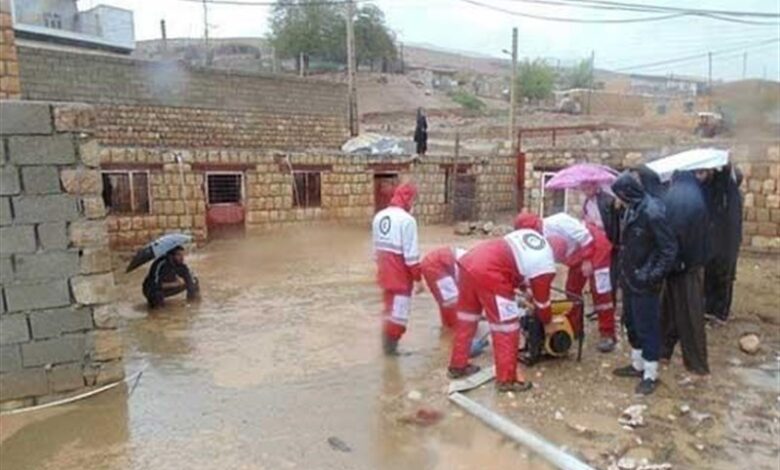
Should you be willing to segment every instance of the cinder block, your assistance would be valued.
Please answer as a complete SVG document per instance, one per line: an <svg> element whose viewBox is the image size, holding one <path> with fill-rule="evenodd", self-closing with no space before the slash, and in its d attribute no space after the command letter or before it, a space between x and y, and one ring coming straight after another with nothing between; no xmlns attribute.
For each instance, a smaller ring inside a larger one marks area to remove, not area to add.
<svg viewBox="0 0 780 470"><path fill-rule="evenodd" d="M4 100L0 102L0 134L5 135L17 135L50 134L53 132L52 125L52 116L50 107L48 103L27 101L8 101Z"/></svg>
<svg viewBox="0 0 780 470"><path fill-rule="evenodd" d="M62 192L61 189L58 169L53 166L33 166L22 168L22 180L25 194L54 194Z"/></svg>
<svg viewBox="0 0 780 470"><path fill-rule="evenodd" d="M2 165L0 168L0 195L6 196L19 194L21 189L18 168L13 165Z"/></svg>
<svg viewBox="0 0 780 470"><path fill-rule="evenodd" d="M22 365L20 347L19 345L9 345L5 346L0 346L0 372L8 372L21 369Z"/></svg>
<svg viewBox="0 0 780 470"><path fill-rule="evenodd" d="M79 254L75 251L53 251L26 255L21 254L16 256L16 260L15 268L16 278L25 281L52 279L66 279L79 273L80 269Z"/></svg>
<svg viewBox="0 0 780 470"><path fill-rule="evenodd" d="M11 137L8 141L10 157L11 161L20 165L39 165L62 164L71 164L76 162L75 148L74 143L70 134L59 134L61 135L36 137Z"/></svg>
<svg viewBox="0 0 780 470"><path fill-rule="evenodd" d="M79 219L79 210L76 197L65 194L59 194L55 195L20 196L13 198L13 204L16 223L33 223L46 222L73 221Z"/></svg>
<svg viewBox="0 0 780 470"><path fill-rule="evenodd" d="M80 270L82 274L89 274L109 272L112 268L112 264L111 253L108 247L102 247L100 248L86 248L82 250L80 262L81 268Z"/></svg>
<svg viewBox="0 0 780 470"><path fill-rule="evenodd" d="M14 275L12 262L10 257L4 256L0 258L0 285L7 284L11 283L14 279Z"/></svg>
<svg viewBox="0 0 780 470"><path fill-rule="evenodd" d="M58 280L42 283L9 285L5 287L5 297L8 311L13 312L37 309L42 309L59 307L70 305L71 301L70 293L67 280Z"/></svg>
<svg viewBox="0 0 780 470"><path fill-rule="evenodd" d="M87 356L88 352L86 334L76 334L22 344L22 361L24 367L31 367L52 364L56 364L81 361Z"/></svg>
<svg viewBox="0 0 780 470"><path fill-rule="evenodd" d="M117 329L108 329L104 330L98 330L91 332L94 349L92 359L99 361L103 361L117 359L121 358L123 354L122 338Z"/></svg>
<svg viewBox="0 0 780 470"><path fill-rule="evenodd" d="M69 242L67 233L66 222L53 222L51 223L44 223L37 225L36 229L39 241L42 247L46 250L61 250L67 248Z"/></svg>
<svg viewBox="0 0 780 470"><path fill-rule="evenodd" d="M115 306L111 303L93 307L93 320L96 328L105 329L110 329L118 327L118 315Z"/></svg>
<svg viewBox="0 0 780 470"><path fill-rule="evenodd" d="M4 373L2 377L2 387L0 387L0 401L4 401L21 398L44 395L48 393L48 384L45 368L36 368L34 369L25 369Z"/></svg>
<svg viewBox="0 0 780 470"><path fill-rule="evenodd" d="M15 314L13 315L3 315L0 319L0 344L4 345L24 342L30 339L27 316L23 314Z"/></svg>
<svg viewBox="0 0 780 470"><path fill-rule="evenodd" d="M101 194L102 190L102 176L98 170L86 169L80 168L78 169L63 169L60 174L60 178L65 191L70 194L82 195L91 194Z"/></svg>
<svg viewBox="0 0 780 470"><path fill-rule="evenodd" d="M82 364L77 363L71 364L64 364L52 367L49 372L48 377L51 390L55 392L62 392L79 389L85 386L84 377L84 368Z"/></svg>
<svg viewBox="0 0 780 470"><path fill-rule="evenodd" d="M29 320L33 338L40 339L55 337L59 336L64 333L70 333L93 329L92 311L88 308L65 307L60 309L40 311L36 311L29 314Z"/></svg>
<svg viewBox="0 0 780 470"><path fill-rule="evenodd" d="M73 246L81 248L88 247L95 247L106 246L108 243L108 230L107 232L105 221L100 220L94 221L78 221L70 224L69 229L69 238Z"/></svg>
<svg viewBox="0 0 780 470"><path fill-rule="evenodd" d="M86 382L88 386L100 385L104 385L117 382L124 379L124 368L121 360L107 362L95 363L85 367L84 373Z"/></svg>
<svg viewBox="0 0 780 470"><path fill-rule="evenodd" d="M0 227L0 254L33 253L36 249L36 241L34 229L33 225L18 225L10 226Z"/></svg>
<svg viewBox="0 0 780 470"><path fill-rule="evenodd" d="M0 197L0 226L11 225L13 218L11 208L11 202L10 197Z"/></svg>

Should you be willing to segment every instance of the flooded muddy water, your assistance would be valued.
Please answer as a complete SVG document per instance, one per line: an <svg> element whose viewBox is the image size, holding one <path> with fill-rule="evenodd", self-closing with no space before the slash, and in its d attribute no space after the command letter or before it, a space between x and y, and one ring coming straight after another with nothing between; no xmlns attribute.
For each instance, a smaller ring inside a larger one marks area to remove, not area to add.
<svg viewBox="0 0 780 470"><path fill-rule="evenodd" d="M319 228L259 239L215 243L189 256L188 261L200 280L204 296L200 303L187 305L183 300L173 300L165 309L148 315L139 288L146 270L118 276L121 293L118 309L123 320L126 374L145 369L132 395L126 386L69 406L1 418L3 437L0 453L2 470L26 469L305 468L468 469L488 464L494 468L544 468L544 464L448 404L443 393L446 383L444 372L449 339L439 331L436 307L429 295L415 300L413 319L402 346L408 355L388 360L381 354L379 332L379 297L373 281L368 235L365 230ZM402 420L422 407L443 412L445 418L435 426L419 427ZM433 229L424 240L433 246L448 237L449 229ZM409 400L411 390L420 391L422 400Z"/></svg>
<svg viewBox="0 0 780 470"><path fill-rule="evenodd" d="M0 469L277 469L294 468L317 469L550 469L529 451L505 439L447 401L445 371L451 338L440 330L436 305L428 293L415 297L410 326L400 346L406 354L389 360L380 353L380 296L374 284L368 230L312 227L256 239L216 242L190 255L188 261L200 279L204 298L197 304L175 299L163 310L147 313L139 288L145 271L117 275L127 375L145 370L135 390L124 386L72 405L0 418ZM607 469L623 457L654 464L671 463L675 469L777 469L780 440L780 311L777 294L780 272L776 259L745 258L740 262L733 318L725 327L708 329L712 377L705 383L687 384L679 355L661 371L661 388L649 399L633 396L634 381L612 378L611 369L628 361L628 347L624 339L614 354L598 354L594 322L589 324L583 362L567 359L544 362L527 371L536 388L518 396L497 396L490 385L469 393L472 398L537 432L598 468ZM427 227L421 231L422 251L446 244L469 245L477 240L454 237L448 227ZM623 409L634 404L647 404L644 427L626 430L618 421ZM760 353L750 356L739 351L738 338L745 332L759 333L762 343ZM442 412L443 420L427 427L409 423L419 410ZM491 363L489 353L477 360L482 366Z"/></svg>

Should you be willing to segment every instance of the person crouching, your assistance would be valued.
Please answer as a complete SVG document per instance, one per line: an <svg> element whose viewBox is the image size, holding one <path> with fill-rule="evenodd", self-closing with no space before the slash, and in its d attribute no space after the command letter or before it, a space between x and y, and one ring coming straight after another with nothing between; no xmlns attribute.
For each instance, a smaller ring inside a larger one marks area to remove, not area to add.
<svg viewBox="0 0 780 470"><path fill-rule="evenodd" d="M165 299L185 291L187 292L187 300L191 301L199 299L199 282L184 262L184 248L179 246L172 249L165 255L154 261L143 283L142 290L150 309L159 308L165 304Z"/></svg>

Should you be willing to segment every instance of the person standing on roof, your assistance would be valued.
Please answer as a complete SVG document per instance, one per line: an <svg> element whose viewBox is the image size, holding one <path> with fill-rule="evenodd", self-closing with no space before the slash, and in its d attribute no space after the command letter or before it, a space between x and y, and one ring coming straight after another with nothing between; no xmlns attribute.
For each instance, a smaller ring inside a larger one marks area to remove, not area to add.
<svg viewBox="0 0 780 470"><path fill-rule="evenodd" d="M458 281L459 295L457 307L457 324L448 373L452 379L468 376L478 371L479 367L469 363L470 347L483 311L490 325L496 371L496 384L499 392L522 391L530 389L532 385L525 378L522 370L518 371L517 359L520 337L520 319L527 313L517 305L514 290L523 287L528 291L534 310L530 315L536 315L542 323L550 323L552 316L550 298L551 283L555 275L555 266L552 251L542 235L534 230L520 229L501 238L483 242L470 250L458 261L460 276Z"/></svg>
<svg viewBox="0 0 780 470"><path fill-rule="evenodd" d="M372 223L373 241L373 248L377 266L377 282L383 293L383 348L386 355L396 355L398 342L405 332L410 312L412 291L415 283L421 280L417 224L411 213L416 195L416 189L412 184L407 183L397 186L389 206L376 214Z"/></svg>
<svg viewBox="0 0 780 470"><path fill-rule="evenodd" d="M427 151L428 129L427 117L424 108L420 107L417 111L416 124L414 134L414 140L416 144L416 152L418 156L424 156Z"/></svg>
<svg viewBox="0 0 780 470"><path fill-rule="evenodd" d="M452 247L442 247L429 252L421 261L421 274L438 305L442 325L448 329L454 329L457 322L456 310L458 295L457 281L459 272L456 261L466 253L465 249Z"/></svg>
<svg viewBox="0 0 780 470"><path fill-rule="evenodd" d="M660 296L663 280L674 265L677 253L677 242L669 224L663 202L651 193L641 181L647 181L648 187L655 189L661 186L656 174L654 184L650 168L643 167L641 171L626 171L612 185L613 192L627 207L621 225L622 242L620 256L620 280L623 291L624 316L629 341L632 348L630 365L613 370L614 375L622 377L634 377L642 379L636 387L636 394L648 395L654 392L658 384L658 365L661 337L659 316L660 312Z"/></svg>
<svg viewBox="0 0 780 470"><path fill-rule="evenodd" d="M566 294L580 299L585 285L589 281L594 309L598 314L599 331L601 339L598 346L599 351L606 353L613 351L616 344L615 309L612 285L611 264L612 245L602 230L592 224L586 224L567 214L560 213L549 216L542 220L537 215L525 212L518 215L515 221L515 228L529 228L543 233L553 252L555 261L568 267Z"/></svg>

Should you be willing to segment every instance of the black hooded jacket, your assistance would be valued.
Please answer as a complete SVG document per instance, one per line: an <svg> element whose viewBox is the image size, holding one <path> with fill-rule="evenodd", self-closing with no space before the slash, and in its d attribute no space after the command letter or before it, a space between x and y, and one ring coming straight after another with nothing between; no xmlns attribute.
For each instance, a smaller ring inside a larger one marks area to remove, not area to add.
<svg viewBox="0 0 780 470"><path fill-rule="evenodd" d="M645 191L641 183L628 172L624 172L612 185L613 192L628 205L621 223L622 242L619 257L619 275L624 292L636 294L656 294L660 292L663 280L674 265L677 252L677 243L666 216L665 208L661 200Z"/></svg>
<svg viewBox="0 0 780 470"><path fill-rule="evenodd" d="M603 225L605 234L615 248L620 245L620 219L622 214L622 210L615 208L615 199L611 195L604 191L600 191L596 197L596 201Z"/></svg>
<svg viewBox="0 0 780 470"><path fill-rule="evenodd" d="M712 256L717 259L729 264L735 264L742 239L742 222L743 202L739 187L742 177L741 173L737 170L733 171L730 165L721 170L716 172L712 179L705 187L706 202L708 206L712 238Z"/></svg>
<svg viewBox="0 0 780 470"><path fill-rule="evenodd" d="M710 249L708 211L704 195L699 182L691 171L674 173L670 187L663 198L666 208L667 218L675 234L678 245L677 261L673 270L677 272L686 272L694 268L703 267L708 260Z"/></svg>

